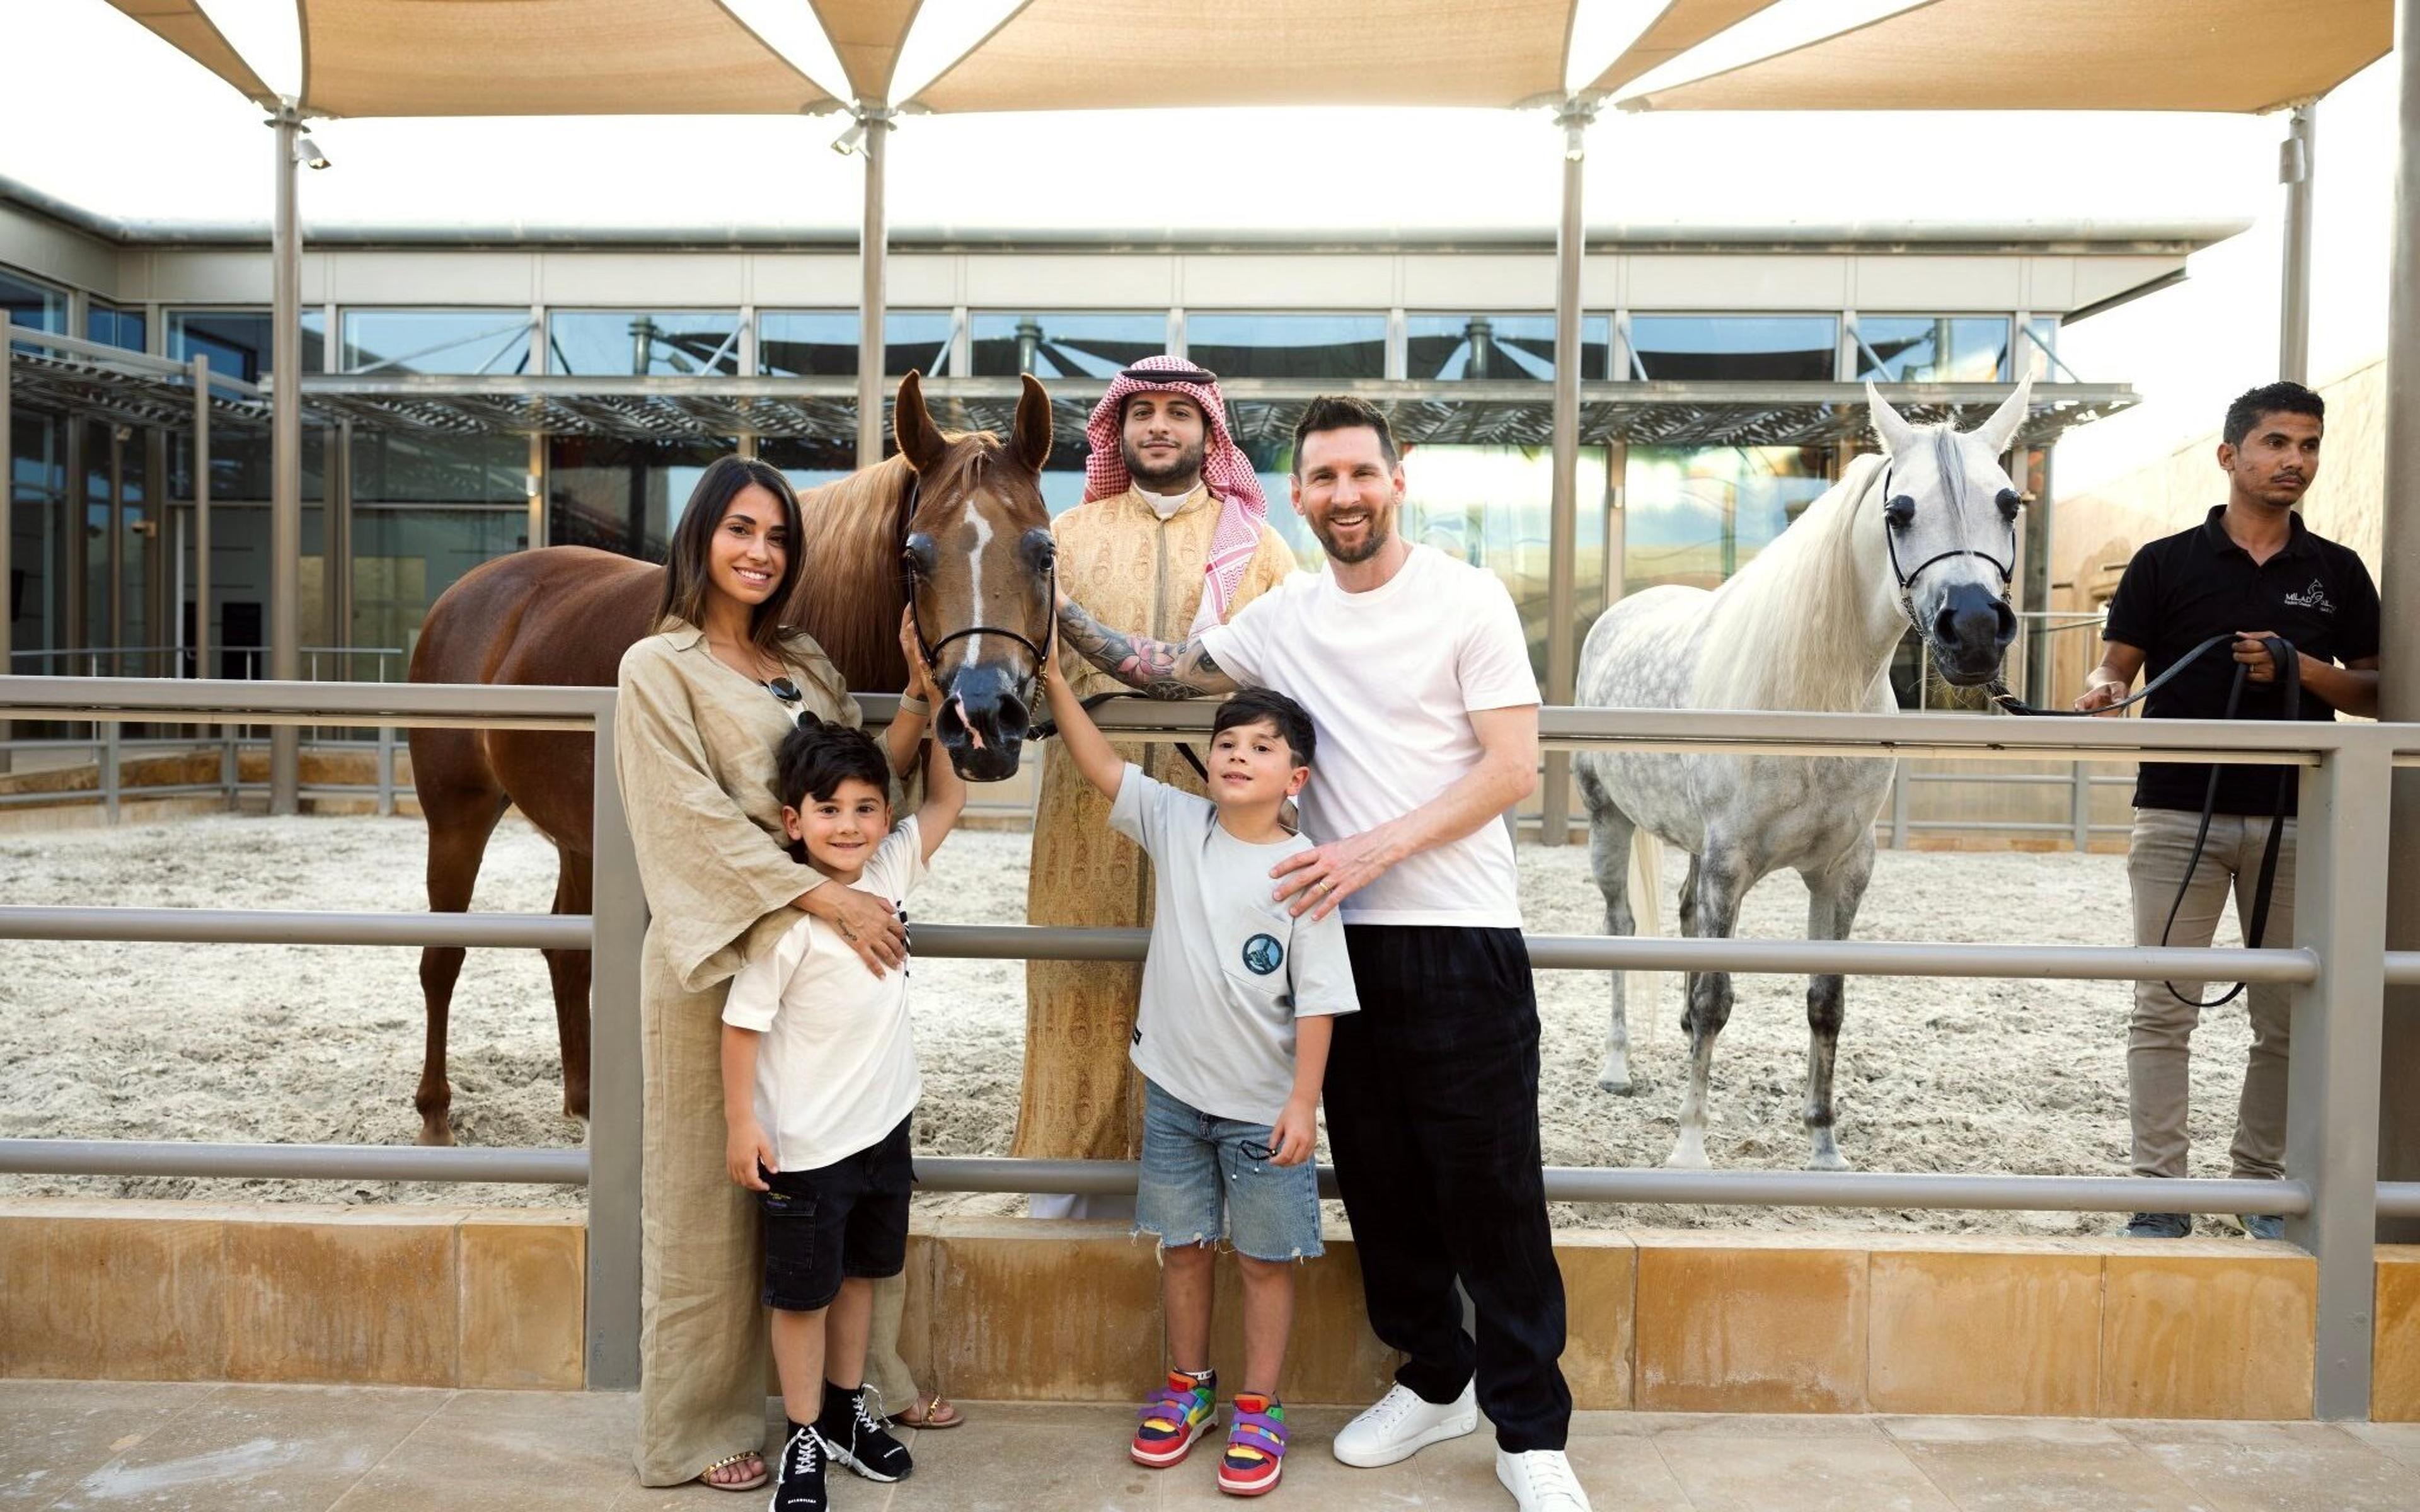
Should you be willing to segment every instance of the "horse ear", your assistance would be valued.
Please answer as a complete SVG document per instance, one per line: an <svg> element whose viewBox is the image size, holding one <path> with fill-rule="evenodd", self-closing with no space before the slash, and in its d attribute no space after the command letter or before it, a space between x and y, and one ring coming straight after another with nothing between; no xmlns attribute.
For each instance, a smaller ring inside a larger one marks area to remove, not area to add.
<svg viewBox="0 0 2420 1512"><path fill-rule="evenodd" d="M1028 468L1038 472L1047 465L1053 443L1053 418L1049 399L1041 382L1030 373L1022 377L1020 399L1015 416L1013 443L1016 456Z"/></svg>
<svg viewBox="0 0 2420 1512"><path fill-rule="evenodd" d="M2009 451L2029 411L2030 374L2017 384L2015 391L1977 431L1970 433L1985 440L1992 454L1997 456Z"/></svg>
<svg viewBox="0 0 2420 1512"><path fill-rule="evenodd" d="M947 451L947 442L931 418L921 391L921 374L913 369L901 379L892 416L893 435L898 450L911 468L921 473L939 464Z"/></svg>
<svg viewBox="0 0 2420 1512"><path fill-rule="evenodd" d="M1872 425L1886 453L1895 457L1910 454L1917 444L1915 429L1882 394L1874 383L1869 379L1866 388Z"/></svg>

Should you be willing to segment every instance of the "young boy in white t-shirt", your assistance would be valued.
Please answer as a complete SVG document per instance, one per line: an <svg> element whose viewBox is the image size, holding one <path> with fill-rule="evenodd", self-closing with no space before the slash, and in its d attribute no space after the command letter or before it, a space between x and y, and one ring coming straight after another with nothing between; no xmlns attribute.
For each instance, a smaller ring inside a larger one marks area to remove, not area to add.
<svg viewBox="0 0 2420 1512"><path fill-rule="evenodd" d="M825 1512L825 1462L837 1461L868 1479L895 1483L913 1469L909 1455L865 1401L862 1381L874 1282L903 1271L910 1203L910 1119L920 1092L903 969L877 977L830 924L807 915L734 979L723 1012L722 1066L730 1177L761 1197L770 1340L788 1421L772 1512ZM966 787L945 757L927 762L925 800L913 816L892 827L888 760L865 732L802 716L777 753L777 785L794 854L822 874L889 900L901 912L963 807Z"/></svg>
<svg viewBox="0 0 2420 1512"><path fill-rule="evenodd" d="M1358 1010L1341 918L1295 918L1271 899L1270 867L1311 843L1284 826L1280 811L1309 778L1315 739L1310 717L1293 699L1267 689L1243 692L1218 709L1207 760L1207 799L1157 781L1120 759L1055 671L1048 697L1065 755L1112 804L1109 824L1149 852L1156 873L1154 921L1130 1057L1145 1079L1146 1103L1136 1228L1159 1237L1170 1375L1140 1409L1130 1458L1155 1469L1177 1464L1216 1423L1217 1377L1208 1361L1216 1245L1232 1240L1242 1275L1245 1367L1217 1478L1229 1494L1257 1496L1277 1487L1288 1432L1278 1389L1294 1308L1294 1262L1322 1254L1315 1166L1316 1115L1334 1017Z"/></svg>

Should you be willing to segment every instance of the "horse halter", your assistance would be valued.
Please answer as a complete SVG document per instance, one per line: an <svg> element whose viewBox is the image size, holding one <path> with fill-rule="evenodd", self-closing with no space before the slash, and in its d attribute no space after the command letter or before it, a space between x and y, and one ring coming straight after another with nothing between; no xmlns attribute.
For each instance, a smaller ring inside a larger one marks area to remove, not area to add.
<svg viewBox="0 0 2420 1512"><path fill-rule="evenodd" d="M920 618L911 613L910 620L924 664L929 668L937 664L941 649L957 640L985 635L1000 636L1024 648L1033 657L1033 671L1021 679L1020 698L1032 715L1040 678L1048 666L1050 649L1055 645L1057 586L1055 549L1051 555L1048 577L1049 623L1041 645L1017 630L981 623L945 634L938 641L927 639ZM902 570L911 612L920 571L914 551L908 546L921 497L921 478L912 474L902 516L901 550Z"/></svg>
<svg viewBox="0 0 2420 1512"><path fill-rule="evenodd" d="M1886 460L1883 485L1886 548L1899 591L1900 604L1912 627L1923 632L1913 605L1913 587L1916 579L1931 565L1962 556L1973 557L1992 566L2001 577L2000 601L2009 603L2013 593L2013 568L2017 541L2014 514L2021 501L2013 489L2003 490L1996 500L2009 524L2009 558L2006 563L1966 543L1927 558L1912 569L1901 568L1896 545L1898 533L1913 522L1916 502L1913 497L1892 493L1893 466ZM1944 429L1933 434L1936 468L1962 537L1965 471L1951 430Z"/></svg>

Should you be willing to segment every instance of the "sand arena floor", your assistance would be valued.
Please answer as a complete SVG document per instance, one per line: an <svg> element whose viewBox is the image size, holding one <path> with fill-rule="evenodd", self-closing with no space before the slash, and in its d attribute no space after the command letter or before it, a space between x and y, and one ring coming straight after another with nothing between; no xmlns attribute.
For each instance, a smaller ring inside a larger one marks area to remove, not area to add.
<svg viewBox="0 0 2420 1512"><path fill-rule="evenodd" d="M423 1028L416 949L0 942L0 1135L395 1144L411 1141ZM2115 983L1851 979L1838 1076L1839 1142L1854 1165L1865 1170L2123 1174L2127 1152L2123 1043L2130 988ZM416 819L231 817L0 840L0 903L420 910L425 835ZM1883 852L1856 932L1860 938L2122 944L2128 939L2124 862L2114 856ZM1542 972L1543 1124L1549 1165L1656 1165L1672 1142L1683 1055L1677 978L1668 977L1656 1011L1632 1010L1637 1096L1609 1096L1595 1087L1607 995L1602 973ZM455 1134L464 1146L578 1143L583 1126L563 1117L548 979L535 951L472 951L457 995L451 1034ZM926 960L915 969L916 1026L926 1083L916 1147L931 1153L1001 1154L1016 1120L1023 1021L1022 964ZM1806 1049L1803 979L1745 977L1715 1064L1711 1150L1717 1167L1798 1166L1806 1149L1798 1118ZM1559 1226L1729 1226L2066 1234L2110 1230L2120 1220L2104 1215L1575 1207L1556 1211ZM0 1191L263 1200L578 1202L577 1191L508 1186L0 1177ZM914 912L929 922L1020 921L1030 841L1023 833L969 832L950 840ZM2194 1173L2223 1176L2248 1034L2242 1003L2211 1011L2195 1045ZM1539 933L1599 933L1603 912L1581 847L1522 847L1527 920ZM473 905L484 910L543 910L552 894L553 851L517 818L499 828ZM1785 873L1747 899L1741 933L1776 938L1803 933L1804 887ZM1021 1211L1021 1197L935 1195L922 1201L949 1211ZM1677 929L1671 893L1683 871L1677 855L1664 868L1664 928Z"/></svg>

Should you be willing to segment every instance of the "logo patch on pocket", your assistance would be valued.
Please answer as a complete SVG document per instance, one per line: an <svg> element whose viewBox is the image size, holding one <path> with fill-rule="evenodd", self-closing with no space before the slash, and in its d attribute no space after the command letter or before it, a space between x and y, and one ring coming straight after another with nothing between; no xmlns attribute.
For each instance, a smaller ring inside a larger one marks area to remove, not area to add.
<svg viewBox="0 0 2420 1512"><path fill-rule="evenodd" d="M1274 936L1264 933L1255 934L1247 941L1242 951L1243 964L1255 975L1266 976L1279 969L1284 959L1283 948Z"/></svg>

